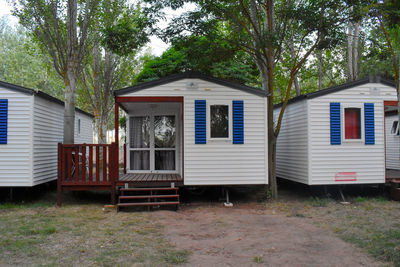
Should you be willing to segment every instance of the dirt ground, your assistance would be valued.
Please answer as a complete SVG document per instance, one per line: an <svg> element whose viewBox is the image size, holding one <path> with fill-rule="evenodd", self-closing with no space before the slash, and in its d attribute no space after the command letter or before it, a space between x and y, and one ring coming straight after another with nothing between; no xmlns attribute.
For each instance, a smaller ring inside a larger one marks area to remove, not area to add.
<svg viewBox="0 0 400 267"><path fill-rule="evenodd" d="M378 262L362 253L359 249L345 242L327 231L312 224L311 219L293 217L289 217L283 214L256 204L250 204L238 205L233 208L225 208L220 205L194 205L183 206L179 212L161 211L156 212L152 215L159 223L164 225L164 234L168 241L175 245L177 249L185 249L192 252L185 266L319 266L381 266L384 264Z"/></svg>
<svg viewBox="0 0 400 267"><path fill-rule="evenodd" d="M170 210L158 210L148 212L143 209L116 211L103 209L104 205L109 203L109 195L100 192L66 193L64 197L65 202L62 208L55 208L56 193L54 188L19 193L13 202L0 201L0 266L144 266L320 266L400 266L400 202L390 201L382 189L365 187L350 188L344 193L350 204L343 205L335 190L328 192L324 190L314 191L309 188L294 184L280 184L280 199L267 202L265 187L231 189L231 200L234 204L234 208L224 208L219 189L202 195L181 191L182 204L177 212Z"/></svg>

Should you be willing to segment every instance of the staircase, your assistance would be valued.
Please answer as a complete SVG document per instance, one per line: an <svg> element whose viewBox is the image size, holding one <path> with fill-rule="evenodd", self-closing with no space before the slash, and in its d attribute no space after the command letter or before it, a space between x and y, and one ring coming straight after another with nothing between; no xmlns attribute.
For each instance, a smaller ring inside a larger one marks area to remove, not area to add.
<svg viewBox="0 0 400 267"><path fill-rule="evenodd" d="M117 211L119 211L121 207L147 207L149 211L152 206L170 205L174 205L177 211L180 203L179 200L178 188L166 187L160 187L156 188L120 188L120 194L118 198Z"/></svg>

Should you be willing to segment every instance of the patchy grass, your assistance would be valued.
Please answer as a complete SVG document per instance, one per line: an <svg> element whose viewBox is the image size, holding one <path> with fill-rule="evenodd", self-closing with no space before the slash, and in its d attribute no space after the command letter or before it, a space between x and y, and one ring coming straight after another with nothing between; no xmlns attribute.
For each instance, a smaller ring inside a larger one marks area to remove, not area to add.
<svg viewBox="0 0 400 267"><path fill-rule="evenodd" d="M333 199L329 198L310 197L309 201L308 201L311 206L314 207L324 207L328 206L329 203L333 202Z"/></svg>
<svg viewBox="0 0 400 267"><path fill-rule="evenodd" d="M151 213L129 213L103 212L101 204L79 204L67 205L61 208L56 208L46 203L37 203L33 204L2 204L0 210L0 248L0 265L44 265L67 266L79 265L86 266L90 265L99 266L129 265L142 266L167 266L186 262L191 252L184 250L177 250L163 238L161 232L162 226L154 222L151 217Z"/></svg>
<svg viewBox="0 0 400 267"><path fill-rule="evenodd" d="M309 204L315 208L310 208L305 205L302 214L312 218L313 221L323 227L327 228L346 241L352 243L361 248L377 259L391 264L395 266L400 266L400 203L389 200L383 197L356 197L351 200L352 204L344 205L330 201L309 201Z"/></svg>
<svg viewBox="0 0 400 267"><path fill-rule="evenodd" d="M254 262L260 264L264 262L263 257L261 256L255 256L253 259Z"/></svg>
<svg viewBox="0 0 400 267"><path fill-rule="evenodd" d="M19 204L15 203L6 203L0 204L0 210L11 209L21 209L34 208L38 208L49 207L53 206L52 204L43 202L38 202L40 203L23 203Z"/></svg>
<svg viewBox="0 0 400 267"><path fill-rule="evenodd" d="M179 264L186 263L188 259L188 257L191 253L187 250L182 250L184 251L166 251L164 257L165 261L171 264Z"/></svg>

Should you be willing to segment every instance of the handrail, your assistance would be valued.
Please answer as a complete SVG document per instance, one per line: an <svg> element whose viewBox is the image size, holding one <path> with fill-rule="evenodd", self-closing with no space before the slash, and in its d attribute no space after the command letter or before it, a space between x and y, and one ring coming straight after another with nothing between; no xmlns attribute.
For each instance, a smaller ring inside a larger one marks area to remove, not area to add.
<svg viewBox="0 0 400 267"><path fill-rule="evenodd" d="M100 185L113 184L118 178L118 162L114 162L119 158L115 155L118 153L118 148L115 143L111 144L58 144L58 179L61 185L71 184L88 185Z"/></svg>

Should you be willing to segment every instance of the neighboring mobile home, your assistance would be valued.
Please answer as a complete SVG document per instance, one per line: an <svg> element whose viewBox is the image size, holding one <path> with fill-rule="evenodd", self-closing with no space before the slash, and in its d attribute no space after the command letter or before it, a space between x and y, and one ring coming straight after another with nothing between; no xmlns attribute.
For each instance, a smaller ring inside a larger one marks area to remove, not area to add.
<svg viewBox="0 0 400 267"><path fill-rule="evenodd" d="M310 185L355 184L372 184L385 182L385 131L384 126L385 106L398 104L394 82L378 77L368 78L325 89L297 97L290 100L285 111L280 132L277 143L277 176L286 179ZM277 105L274 110L275 117L278 115L281 105Z"/></svg>
<svg viewBox="0 0 400 267"><path fill-rule="evenodd" d="M399 126L399 122L398 124L399 119L397 111L397 107L392 107L385 112L385 137L386 135L385 145L386 169L391 170L400 170L400 143Z"/></svg>
<svg viewBox="0 0 400 267"><path fill-rule="evenodd" d="M15 85L0 81L0 187L28 187L33 186L57 179L57 144L63 140L64 103L61 101L43 92ZM92 125L93 117L94 116L76 108L75 127L75 142L80 143L93 143L93 129Z"/></svg>

